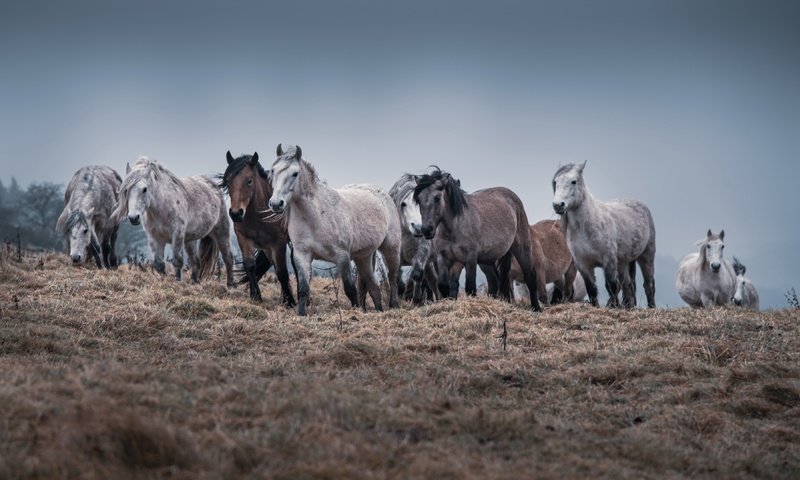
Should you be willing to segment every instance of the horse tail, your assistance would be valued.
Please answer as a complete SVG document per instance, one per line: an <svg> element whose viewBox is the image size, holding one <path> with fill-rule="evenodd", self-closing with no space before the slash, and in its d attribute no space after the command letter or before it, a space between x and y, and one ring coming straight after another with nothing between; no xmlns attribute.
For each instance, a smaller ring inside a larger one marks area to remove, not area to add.
<svg viewBox="0 0 800 480"><path fill-rule="evenodd" d="M199 252L200 262L198 276L198 280L201 280L212 273L217 263L219 254L219 250L216 243L210 236L201 238Z"/></svg>

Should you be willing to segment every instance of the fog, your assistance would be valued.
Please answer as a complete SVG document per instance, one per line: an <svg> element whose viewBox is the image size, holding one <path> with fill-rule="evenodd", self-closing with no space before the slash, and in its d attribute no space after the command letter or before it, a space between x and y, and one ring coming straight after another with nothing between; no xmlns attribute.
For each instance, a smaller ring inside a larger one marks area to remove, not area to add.
<svg viewBox="0 0 800 480"><path fill-rule="evenodd" d="M331 186L368 181L388 188L403 172L421 172L433 163L452 173L467 191L503 184L523 198L530 221L554 217L549 183L559 163L588 161L584 176L591 192L600 199L635 197L650 205L658 229L657 298L659 305L681 305L674 292L674 268L709 228L726 230L727 249L746 264L767 308L785 306L783 292L799 283L800 257L795 251L798 233L800 124L800 3L719 1L389 2L354 1L240 2L139 2L117 6L105 1L4 3L0 17L0 178L66 183L74 171L86 164L108 164L121 172L141 154L157 158L180 175L223 171L228 148L235 154L258 152L267 164L279 142L298 144Z"/></svg>

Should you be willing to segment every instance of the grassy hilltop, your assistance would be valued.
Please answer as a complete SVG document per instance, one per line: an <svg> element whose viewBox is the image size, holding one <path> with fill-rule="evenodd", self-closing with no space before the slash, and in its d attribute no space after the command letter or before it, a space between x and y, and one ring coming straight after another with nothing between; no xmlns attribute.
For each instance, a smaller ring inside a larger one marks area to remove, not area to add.
<svg viewBox="0 0 800 480"><path fill-rule="evenodd" d="M51 255L40 260L0 261L0 478L458 478L640 478L693 476L727 478L800 478L800 309L757 313L735 309L623 311L577 305L551 307L536 316L522 307L483 297L446 301L416 309L406 306L382 314L337 308L330 279L313 280L311 314L303 319L277 305L278 285L263 283L264 304L250 303L245 288L230 292L214 279L195 286L142 270L97 271L69 266L65 256ZM504 319L507 331L505 352L502 337Z"/></svg>

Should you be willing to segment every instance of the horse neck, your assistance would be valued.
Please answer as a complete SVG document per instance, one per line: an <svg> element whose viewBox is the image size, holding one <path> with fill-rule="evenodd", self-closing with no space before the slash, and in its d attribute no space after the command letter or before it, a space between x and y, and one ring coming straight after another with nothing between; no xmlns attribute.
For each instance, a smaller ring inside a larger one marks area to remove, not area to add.
<svg viewBox="0 0 800 480"><path fill-rule="evenodd" d="M451 233L456 232L459 227L459 223L463 221L464 217L469 214L468 208L466 207L463 209L461 215L457 216L454 215L451 208L448 203L447 208L447 214L443 216L441 224L445 229L446 233ZM471 194L464 194L466 201L466 206L471 204L470 200Z"/></svg>
<svg viewBox="0 0 800 480"><path fill-rule="evenodd" d="M598 202L585 185L583 185L583 200L577 207L567 212L565 216L566 220L565 224L584 225L591 224L593 220L597 218L599 210Z"/></svg>
<svg viewBox="0 0 800 480"><path fill-rule="evenodd" d="M296 191L289 210L289 217L293 209L303 213L305 218L315 218L319 216L320 206L325 205L332 205L336 203L335 200L340 197L338 193L335 189L331 188L317 178L316 173L311 169L303 165L304 172L303 179L300 184L300 189Z"/></svg>
<svg viewBox="0 0 800 480"><path fill-rule="evenodd" d="M254 208L264 208L268 203L272 193L270 187L269 181L258 175L256 175L255 188L248 204L248 210L252 210Z"/></svg>

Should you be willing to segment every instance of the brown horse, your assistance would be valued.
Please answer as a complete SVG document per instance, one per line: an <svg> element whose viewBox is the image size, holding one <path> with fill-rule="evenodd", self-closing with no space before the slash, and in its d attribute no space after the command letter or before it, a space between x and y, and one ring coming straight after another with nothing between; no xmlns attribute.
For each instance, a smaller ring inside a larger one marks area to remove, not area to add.
<svg viewBox="0 0 800 480"><path fill-rule="evenodd" d="M573 283L577 274L577 270L560 226L560 222L556 220L543 220L530 226L531 240L531 253L533 266L538 275L537 282L537 295L540 302L547 303L547 293L546 284L553 283L555 287L551 303L558 303L563 300L569 302L573 294ZM515 260L512 264L510 276L512 281L522 282L524 278L518 262Z"/></svg>
<svg viewBox="0 0 800 480"><path fill-rule="evenodd" d="M295 306L295 301L291 289L286 258L287 247L289 240L284 217L267 210L267 204L272 193L269 177L258 161L258 154L240 156L234 159L229 150L226 155L228 166L221 176L219 186L229 194L231 203L229 214L234 223L234 230L242 253L246 277L238 283L248 282L251 300L261 301L261 293L257 282L273 264L282 290L282 303L289 307ZM263 255L256 255L257 250L261 250Z"/></svg>
<svg viewBox="0 0 800 480"><path fill-rule="evenodd" d="M489 188L469 194L460 189L460 182L447 173L436 168L432 173L419 176L413 197L420 206L423 224L421 229L423 236L430 239L435 237L434 243L438 256L440 284L444 282L442 277L449 276L449 296L457 297L460 268L454 271L452 267L461 264L466 267L466 291L468 295L476 295L476 274L478 265L497 265L500 293L507 300L511 300L511 288L509 274L512 259L516 258L522 268L523 276L530 291L538 291L536 274L531 257L531 239L527 215L519 197L509 189L501 187ZM537 296L531 295L531 308L537 311L541 310Z"/></svg>

